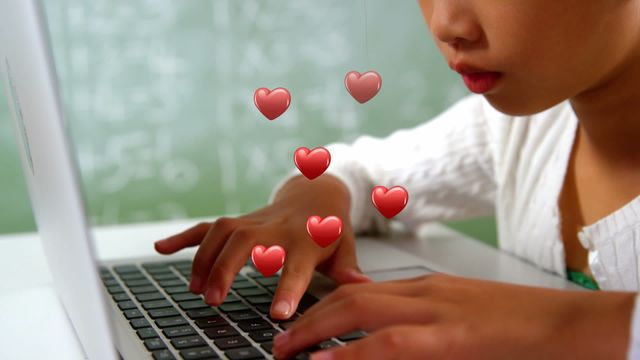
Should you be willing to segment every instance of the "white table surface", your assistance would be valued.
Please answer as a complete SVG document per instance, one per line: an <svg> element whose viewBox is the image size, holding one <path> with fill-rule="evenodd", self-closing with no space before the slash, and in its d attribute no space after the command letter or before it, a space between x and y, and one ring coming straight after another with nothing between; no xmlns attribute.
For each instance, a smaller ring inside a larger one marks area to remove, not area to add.
<svg viewBox="0 0 640 360"><path fill-rule="evenodd" d="M45 354L47 359L83 359L83 354L76 336L52 285L52 280L37 233L0 236L0 328L0 359L39 359ZM491 278L512 282L539 284L562 287L565 281L560 278L554 278L532 266L479 242L462 235L438 224L430 224L420 231L420 239L408 240L401 236L390 240L401 249L415 253L427 249L432 261L456 274L484 278ZM101 227L94 229L98 259L105 260L154 255L153 242L183 230L197 223L201 219L188 219L175 221ZM195 247L180 253L195 254Z"/></svg>

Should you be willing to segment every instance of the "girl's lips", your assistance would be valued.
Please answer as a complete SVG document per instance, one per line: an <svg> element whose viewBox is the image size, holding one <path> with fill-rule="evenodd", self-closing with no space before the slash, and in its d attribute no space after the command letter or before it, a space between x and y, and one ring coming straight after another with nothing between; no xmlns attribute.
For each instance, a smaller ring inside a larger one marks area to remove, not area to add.
<svg viewBox="0 0 640 360"><path fill-rule="evenodd" d="M474 72L470 73L461 73L465 84L471 92L479 94L485 93L489 91L495 87L502 74L498 72Z"/></svg>

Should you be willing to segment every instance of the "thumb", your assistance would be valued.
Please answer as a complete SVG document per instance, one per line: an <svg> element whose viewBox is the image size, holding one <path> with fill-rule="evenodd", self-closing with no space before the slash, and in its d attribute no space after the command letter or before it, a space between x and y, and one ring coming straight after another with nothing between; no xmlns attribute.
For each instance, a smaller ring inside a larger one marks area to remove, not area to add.
<svg viewBox="0 0 640 360"><path fill-rule="evenodd" d="M361 271L357 263L357 260L355 248L355 239L353 235L350 234L345 236L340 240L340 244L326 268L324 272L325 274L333 279L339 284L366 282L371 282L372 280Z"/></svg>

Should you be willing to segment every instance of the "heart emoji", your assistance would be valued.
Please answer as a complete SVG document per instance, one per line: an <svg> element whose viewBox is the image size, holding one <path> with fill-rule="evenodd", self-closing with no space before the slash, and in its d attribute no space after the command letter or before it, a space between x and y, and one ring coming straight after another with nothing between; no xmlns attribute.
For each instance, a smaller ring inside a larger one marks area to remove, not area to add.
<svg viewBox="0 0 640 360"><path fill-rule="evenodd" d="M344 81L346 88L355 100L362 104L364 104L375 96L379 91L381 87L381 77L376 71L369 71L362 74L356 71L351 71L346 74Z"/></svg>
<svg viewBox="0 0 640 360"><path fill-rule="evenodd" d="M281 246L275 245L268 248L268 249L261 245L255 245L252 250L251 256L253 263L263 276L267 277L276 273L282 266L285 260L285 250Z"/></svg>
<svg viewBox="0 0 640 360"><path fill-rule="evenodd" d="M289 107L291 100L291 96L288 90L284 88L277 88L273 90L270 90L266 88L258 88L254 93L254 102L259 111L270 120L274 120L285 112Z"/></svg>
<svg viewBox="0 0 640 360"><path fill-rule="evenodd" d="M395 186L389 189L383 186L376 186L372 191L371 197L374 205L382 215L389 219L393 218L396 215L401 212L408 202L408 194L406 189L400 186Z"/></svg>
<svg viewBox="0 0 640 360"><path fill-rule="evenodd" d="M341 235L342 227L342 223L341 219L335 216L329 216L323 219L321 216L310 216L307 221L307 231L315 243L324 248L330 245L338 239Z"/></svg>
<svg viewBox="0 0 640 360"><path fill-rule="evenodd" d="M329 166L331 159L329 151L323 147L317 147L311 150L305 147L299 147L294 154L294 163L304 176L311 180L321 175Z"/></svg>

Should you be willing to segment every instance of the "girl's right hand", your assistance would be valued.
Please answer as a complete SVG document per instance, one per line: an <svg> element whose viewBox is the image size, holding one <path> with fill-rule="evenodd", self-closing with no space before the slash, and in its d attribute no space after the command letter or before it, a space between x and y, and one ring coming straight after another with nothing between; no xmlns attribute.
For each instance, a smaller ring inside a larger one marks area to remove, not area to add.
<svg viewBox="0 0 640 360"><path fill-rule="evenodd" d="M237 273L245 264L254 246L259 245L265 246L280 245L286 250L286 257L281 276L272 302L271 315L273 319L287 319L294 313L302 296L306 290L316 268L339 284L371 281L358 269L355 251L355 239L349 219L349 193L344 184L333 176L326 174L310 181L301 176L291 179L277 194L272 204L251 213L234 218L224 217L212 222L201 223L181 233L155 243L155 250L163 254L170 254L187 247L200 245L193 261L190 288L192 292L205 295L205 302L216 307L223 302ZM306 232L306 220L313 215L324 217L332 215L337 216L343 221L342 237L326 248L319 247Z"/></svg>

